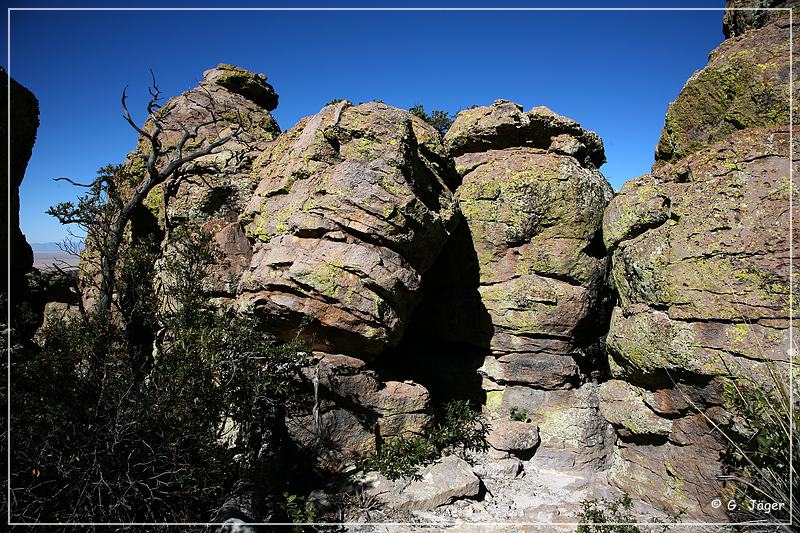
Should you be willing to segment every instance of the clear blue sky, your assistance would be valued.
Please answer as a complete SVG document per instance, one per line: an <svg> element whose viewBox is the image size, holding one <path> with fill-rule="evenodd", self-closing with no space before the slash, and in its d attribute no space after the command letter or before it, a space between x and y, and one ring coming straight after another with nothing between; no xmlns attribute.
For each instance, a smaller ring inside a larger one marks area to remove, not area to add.
<svg viewBox="0 0 800 533"><path fill-rule="evenodd" d="M39 97L42 123L21 192L21 226L31 243L63 239L65 230L43 213L51 204L75 197L77 190L51 179L60 175L76 179L92 178L101 165L122 160L135 143L135 135L120 117L119 100L122 89L128 85L132 109L142 110L152 67L165 94L171 96L194 86L204 70L224 61L266 74L281 97L275 116L282 129L288 129L301 117L314 113L334 97L358 102L379 99L403 109L420 102L430 109L458 110L504 97L528 108L543 104L601 134L609 162L601 169L614 187L649 170L668 103L674 99L689 76L706 64L708 53L722 41L721 11L626 12L374 12L159 12L13 11L11 17L11 74ZM647 2L556 2L502 2L503 6L723 7L725 1ZM220 2L156 2L100 3L85 1L81 6L223 6ZM430 6L488 6L491 2L439 0ZM76 6L78 2L12 2L9 6ZM387 6L387 2L318 2L312 5ZM232 2L224 6L293 5L298 3ZM412 6L423 3L397 2L393 5Z"/></svg>

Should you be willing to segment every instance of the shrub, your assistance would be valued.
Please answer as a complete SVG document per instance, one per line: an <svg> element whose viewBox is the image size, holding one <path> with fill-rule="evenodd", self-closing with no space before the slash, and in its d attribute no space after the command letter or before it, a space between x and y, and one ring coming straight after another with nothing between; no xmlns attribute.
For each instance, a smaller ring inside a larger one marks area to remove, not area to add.
<svg viewBox="0 0 800 533"><path fill-rule="evenodd" d="M290 522L300 524L314 522L316 515L308 507L305 497L284 491L282 495L281 509ZM301 533L305 530L303 526L297 525L292 528L292 532Z"/></svg>
<svg viewBox="0 0 800 533"><path fill-rule="evenodd" d="M304 347L296 342L282 343L260 330L256 320L211 308L201 289L208 242L202 235L185 235L173 258L165 262L165 291L172 303L158 310L157 323L162 328L145 370L136 358L141 347L122 324L119 316L102 311L49 321L38 334L39 352L12 361L12 428L11 503L13 519L21 521L129 522L206 521L235 482L248 474L269 407L285 402L294 395L295 374L305 362ZM223 439L226 426L238 428L233 439ZM152 271L131 269L132 274L152 276Z"/></svg>
<svg viewBox="0 0 800 533"><path fill-rule="evenodd" d="M409 108L409 111L416 116L420 118L435 128L436 128L440 135L444 135L447 132L454 121L454 117L445 111L441 110L433 110L429 115L425 110L423 105L418 104Z"/></svg>
<svg viewBox="0 0 800 533"><path fill-rule="evenodd" d="M479 411L474 410L467 401L454 400L445 404L437 422L427 434L422 436L396 437L388 440L380 445L377 450L363 462L362 467L368 471L376 471L393 481L403 477L418 479L417 471L419 467L433 462L444 452L464 452L468 450L485 449L487 428Z"/></svg>
<svg viewBox="0 0 800 533"><path fill-rule="evenodd" d="M728 443L725 461L727 473L722 478L733 483L738 504L730 513L732 519L736 521L773 520L800 523L800 484L798 480L800 440L797 428L800 423L800 409L792 406L793 399L789 387L788 371L782 371L772 361L764 360L766 375L759 378L748 372L734 372L735 376L726 383L726 404L736 415L737 427L724 429L716 426L717 430ZM750 500L776 506L768 515L750 505ZM790 516L790 509L795 513Z"/></svg>
<svg viewBox="0 0 800 533"><path fill-rule="evenodd" d="M635 524L636 520L631 514L633 504L629 495L625 493L619 499L611 501L604 499L595 499L581 501L582 511L579 517L579 525L576 533L640 533L641 531Z"/></svg>
<svg viewBox="0 0 800 533"><path fill-rule="evenodd" d="M528 413L523 409L514 408L512 407L509 411L509 416L512 421L522 422L526 422L530 423L531 419L528 417Z"/></svg>

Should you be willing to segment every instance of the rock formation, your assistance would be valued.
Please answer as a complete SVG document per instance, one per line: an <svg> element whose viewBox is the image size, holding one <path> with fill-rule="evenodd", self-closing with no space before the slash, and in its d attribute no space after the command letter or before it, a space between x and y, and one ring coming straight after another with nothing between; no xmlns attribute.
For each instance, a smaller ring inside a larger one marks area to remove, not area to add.
<svg viewBox="0 0 800 533"><path fill-rule="evenodd" d="M313 347L314 364L305 370L309 402L286 419L291 439L314 457L319 472L345 472L387 439L423 434L432 424L435 407L454 397L479 401L489 421L487 461L474 469L454 456L425 467L422 480L376 480L370 496L397 510L430 510L462 497L479 497L486 479L518 480L528 467L606 473L613 485L658 508L721 520L725 510L709 506L729 489L718 482L725 447L715 426L733 428L737 413L728 400L731 380L740 372L762 376L766 361L786 362L788 355L789 173L799 156L789 153L788 16L777 12L750 11L725 14L725 40L669 107L651 173L626 183L616 196L598 168L606 161L601 138L574 121L541 106L528 111L506 100L461 111L443 139L434 128L409 112L380 103L332 103L282 133L271 115L278 97L263 77L226 64L207 71L199 87L167 102L165 146L176 146L183 128L204 124L213 108L223 120L201 127L201 139L210 140L241 123L249 131L186 167L175 186L154 189L134 221L131 236L155 235L162 258L174 252L170 235L183 221L209 231L222 254L212 273L208 293L222 304L259 317L263 328L286 340L302 335ZM142 143L125 163L129 173L141 172ZM791 2L764 0L762 5L783 6Z"/></svg>
<svg viewBox="0 0 800 533"><path fill-rule="evenodd" d="M329 105L286 132L260 157L253 174L261 181L243 213L245 233L254 241L250 266L241 279L239 305L264 317L275 331L290 335L305 321L302 331L320 350L363 357L376 354L399 342L419 296L421 277L434 261L456 223L458 210L447 184L452 180L448 158L435 129L410 113L377 102L354 106L346 101Z"/></svg>
<svg viewBox="0 0 800 533"><path fill-rule="evenodd" d="M12 292L8 297L12 308L22 302L26 295L26 274L31 271L33 264L33 253L19 226L19 211L20 207L19 190L34 144L39 123L39 104L35 96L27 89L9 77L5 71L0 68L0 75L3 79L3 95L2 114L0 118L2 138L11 140L10 153L7 144L3 141L1 162L3 175L7 177L8 182L4 181L2 191L9 190L9 195L2 193L2 213L8 213L8 218L2 217L2 242L8 242L10 247L10 262L3 262L2 271L2 280L8 279ZM0 314L5 322L6 312L6 302L4 297ZM10 93L10 106L5 100ZM6 131L10 122L11 132ZM6 168L10 168L10 174L6 174ZM9 197L11 204L6 204ZM7 116L9 107L11 115ZM3 284L2 293L6 290ZM10 263L10 273L7 269Z"/></svg>
<svg viewBox="0 0 800 533"><path fill-rule="evenodd" d="M608 317L606 279L608 265L600 235L603 212L613 191L597 168L605 161L602 140L576 123L541 106L525 113L517 104L501 100L488 107L476 107L461 112L444 138L462 181L456 195L465 220L467 250L474 255L473 274L437 280L442 292L431 298L443 305L438 314L449 325L445 329L448 340L486 348L479 373L485 377L482 385L494 429L489 442L506 442L498 449L518 447L507 444L509 433L530 433L526 426L539 425L542 457L553 452L564 462L579 464L603 459L594 447L605 447L605 426L598 415L595 385L580 386L592 380L591 369L596 366L600 340ZM445 272L463 271L462 254L450 254ZM529 424L508 420L512 407L532 418ZM525 447L523 454L532 454L536 444Z"/></svg>
<svg viewBox="0 0 800 533"><path fill-rule="evenodd" d="M716 479L725 445L712 424L728 427L731 406L726 401L727 379L759 374L765 360L786 361L789 353L789 166L797 164L798 155L789 153L788 57L789 15L752 11L725 15L726 40L710 56L708 66L693 75L669 108L651 174L627 182L605 212L604 243L613 257L612 278L619 297L608 335L612 379L601 386L601 410L619 436L609 476L613 482L631 494L665 508L687 509L690 515L723 517L709 503L727 491Z"/></svg>

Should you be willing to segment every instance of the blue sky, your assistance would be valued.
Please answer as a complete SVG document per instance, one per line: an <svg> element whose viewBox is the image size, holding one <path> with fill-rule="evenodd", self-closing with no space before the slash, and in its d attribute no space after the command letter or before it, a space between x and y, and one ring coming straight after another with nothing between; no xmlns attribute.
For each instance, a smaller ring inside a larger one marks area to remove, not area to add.
<svg viewBox="0 0 800 533"><path fill-rule="evenodd" d="M403 109L417 103L451 112L504 97L528 108L543 104L599 133L604 139L608 161L601 169L614 187L649 170L668 103L674 99L689 76L705 65L709 52L722 41L721 11L698 11L404 12L274 12L207 12L13 11L11 17L11 74L40 99L41 127L21 191L21 225L30 242L60 241L67 232L43 212L54 203L75 197L78 191L52 177L92 178L99 167L111 162L120 162L135 143L135 134L120 117L119 100L122 89L127 86L132 110L142 111L152 68L165 95L172 96L196 85L203 71L223 61L265 73L281 97L275 116L282 129L288 129L301 117L314 113L334 97L358 102L379 99ZM701 2L504 2L502 6L723 7L724 0ZM215 2L99 3L86 1L81 6L216 6ZM379 2L319 2L311 5L388 6ZM74 6L78 3L11 2L9 6ZM430 4L442 7L491 5L487 2L441 2ZM295 3L232 2L226 6L299 5ZM424 5L406 2L393 5Z"/></svg>

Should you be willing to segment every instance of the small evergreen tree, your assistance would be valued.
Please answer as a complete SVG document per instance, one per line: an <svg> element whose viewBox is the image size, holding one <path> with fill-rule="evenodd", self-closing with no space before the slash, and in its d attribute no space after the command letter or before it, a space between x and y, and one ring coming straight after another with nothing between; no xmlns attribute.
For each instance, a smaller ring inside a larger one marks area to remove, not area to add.
<svg viewBox="0 0 800 533"><path fill-rule="evenodd" d="M455 118L445 111L441 110L433 110L429 115L422 104L417 104L409 108L410 112L428 123L436 129L443 136L448 131Z"/></svg>

